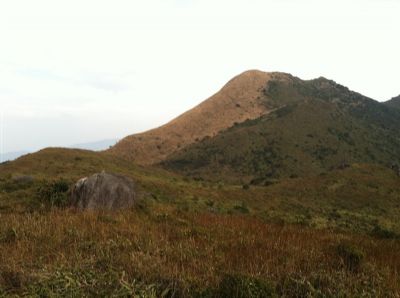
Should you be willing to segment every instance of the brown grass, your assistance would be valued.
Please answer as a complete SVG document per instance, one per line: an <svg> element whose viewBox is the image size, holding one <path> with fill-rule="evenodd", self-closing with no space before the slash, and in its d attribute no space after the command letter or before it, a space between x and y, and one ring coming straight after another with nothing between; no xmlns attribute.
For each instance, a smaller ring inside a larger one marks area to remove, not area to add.
<svg viewBox="0 0 400 298"><path fill-rule="evenodd" d="M197 293L205 293L211 289L217 289L222 277L228 274L238 274L272 282L277 294L286 297L300 297L302 293L336 296L345 295L352 297L364 294L371 297L398 297L400 293L399 273L400 269L400 242L395 240L381 240L364 236L335 233L325 230L316 230L292 226L266 224L252 217L186 213L164 210L148 214L134 210L115 214L79 213L72 211L54 211L43 214L19 214L0 215L0 292L32 295L45 290L58 295L76 294L93 296L114 294L121 286L139 281L144 285L153 285L156 293L174 293L179 297L190 297ZM347 245L361 251L364 257L357 266L357 270L349 270L346 266L346 258L336 252L339 245Z"/></svg>

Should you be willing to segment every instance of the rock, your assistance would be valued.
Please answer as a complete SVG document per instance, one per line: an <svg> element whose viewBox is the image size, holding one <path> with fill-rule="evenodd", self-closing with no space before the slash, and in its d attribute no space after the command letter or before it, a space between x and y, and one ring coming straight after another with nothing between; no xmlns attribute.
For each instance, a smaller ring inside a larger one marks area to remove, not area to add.
<svg viewBox="0 0 400 298"><path fill-rule="evenodd" d="M129 178L123 176L102 172L89 177L80 179L73 187L71 194L71 205L76 208L82 210L115 210L131 208L134 204L136 196L134 182Z"/></svg>

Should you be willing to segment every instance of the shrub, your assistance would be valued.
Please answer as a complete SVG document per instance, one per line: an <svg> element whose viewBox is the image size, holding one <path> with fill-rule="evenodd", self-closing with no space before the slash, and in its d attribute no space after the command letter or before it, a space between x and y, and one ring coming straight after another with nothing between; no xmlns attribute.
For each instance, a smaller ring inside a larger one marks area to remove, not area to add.
<svg viewBox="0 0 400 298"><path fill-rule="evenodd" d="M246 202L241 202L241 204L239 205L235 205L233 208L234 210L239 212L245 214L249 213L250 211L246 204L244 203Z"/></svg>
<svg viewBox="0 0 400 298"><path fill-rule="evenodd" d="M43 203L48 206L55 207L66 207L68 198L67 194L69 190L69 183L64 180L60 180L56 181L48 182L47 181L42 184L37 190L37 194L39 201Z"/></svg>
<svg viewBox="0 0 400 298"><path fill-rule="evenodd" d="M379 225L376 225L372 231L372 235L380 238L391 239L395 239L399 238L399 235L395 232L386 227L383 227Z"/></svg>
<svg viewBox="0 0 400 298"><path fill-rule="evenodd" d="M238 275L233 275L229 274L224 276L219 285L217 292L217 297L243 298L258 298L277 297L275 289L271 284L265 281L258 279L246 276Z"/></svg>
<svg viewBox="0 0 400 298"><path fill-rule="evenodd" d="M342 258L344 264L348 270L353 271L358 271L360 268L362 264L365 257L365 255L363 251L353 245L345 243L342 243L337 246L337 251L338 255Z"/></svg>

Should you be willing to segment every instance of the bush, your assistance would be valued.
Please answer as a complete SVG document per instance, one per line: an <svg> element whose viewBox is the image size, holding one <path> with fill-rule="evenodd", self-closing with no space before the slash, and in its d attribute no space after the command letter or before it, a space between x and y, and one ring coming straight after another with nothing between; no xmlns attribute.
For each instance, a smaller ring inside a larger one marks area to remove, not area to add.
<svg viewBox="0 0 400 298"><path fill-rule="evenodd" d="M345 243L342 243L338 245L337 250L338 255L342 258L344 264L348 270L353 271L358 271L360 268L362 264L365 257L365 254L359 249L353 245Z"/></svg>
<svg viewBox="0 0 400 298"><path fill-rule="evenodd" d="M67 204L68 198L67 194L69 190L69 183L64 180L57 180L59 181L45 182L39 187L37 191L37 195L39 199L39 201L48 206L53 207L65 207Z"/></svg>
<svg viewBox="0 0 400 298"><path fill-rule="evenodd" d="M372 235L380 238L389 239L395 239L399 238L399 235L395 232L385 227L379 226L381 225L376 225L372 231Z"/></svg>
<svg viewBox="0 0 400 298"><path fill-rule="evenodd" d="M235 211L245 214L249 213L250 211L246 204L244 203L246 202L241 202L241 204L239 205L235 205L233 208Z"/></svg>
<svg viewBox="0 0 400 298"><path fill-rule="evenodd" d="M225 275L221 281L218 288L217 293L217 297L243 298L258 298L277 297L275 289L271 284L265 281L258 279L250 277L239 275Z"/></svg>

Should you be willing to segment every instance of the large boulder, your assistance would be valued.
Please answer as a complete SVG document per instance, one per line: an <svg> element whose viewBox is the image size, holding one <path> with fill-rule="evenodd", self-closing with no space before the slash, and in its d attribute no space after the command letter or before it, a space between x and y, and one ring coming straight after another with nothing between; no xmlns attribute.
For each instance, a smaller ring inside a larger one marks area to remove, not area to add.
<svg viewBox="0 0 400 298"><path fill-rule="evenodd" d="M134 182L129 178L123 176L102 172L89 177L80 179L74 186L71 193L71 205L76 208L82 210L116 210L130 208L134 205L136 195Z"/></svg>

